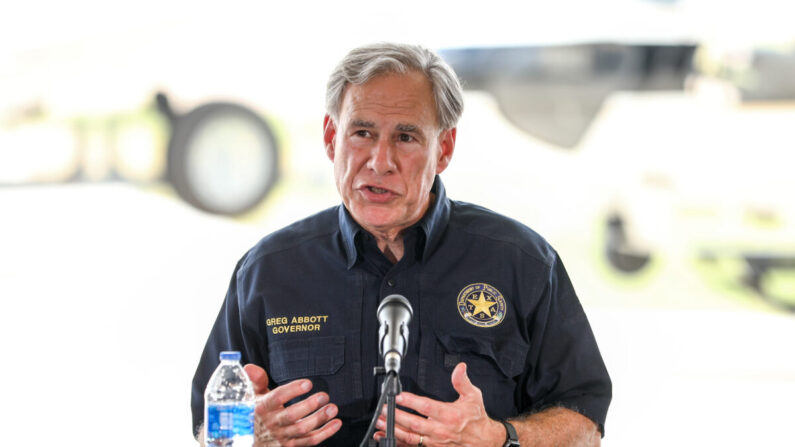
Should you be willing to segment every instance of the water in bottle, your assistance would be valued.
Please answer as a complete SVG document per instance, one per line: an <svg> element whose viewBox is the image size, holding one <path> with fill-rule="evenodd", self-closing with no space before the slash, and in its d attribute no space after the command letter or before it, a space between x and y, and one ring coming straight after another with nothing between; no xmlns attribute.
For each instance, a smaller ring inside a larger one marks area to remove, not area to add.
<svg viewBox="0 0 795 447"><path fill-rule="evenodd" d="M241 354L236 351L225 351L220 354L220 363L210 379L205 391L205 441L207 446L241 447L252 447L254 439L254 419L255 397L252 384L240 363Z"/></svg>

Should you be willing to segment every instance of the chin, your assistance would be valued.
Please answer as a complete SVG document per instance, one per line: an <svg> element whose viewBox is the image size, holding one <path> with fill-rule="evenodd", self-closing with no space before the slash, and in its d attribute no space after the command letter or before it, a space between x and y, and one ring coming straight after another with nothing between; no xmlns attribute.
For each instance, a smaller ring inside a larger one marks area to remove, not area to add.
<svg viewBox="0 0 795 447"><path fill-rule="evenodd" d="M394 220L390 219L367 217L363 217L362 221L365 225L372 228L381 230L382 229L388 229L396 225L395 224Z"/></svg>
<svg viewBox="0 0 795 447"><path fill-rule="evenodd" d="M365 209L353 216L362 224L362 225L378 229L390 228L396 224L394 216L387 213Z"/></svg>

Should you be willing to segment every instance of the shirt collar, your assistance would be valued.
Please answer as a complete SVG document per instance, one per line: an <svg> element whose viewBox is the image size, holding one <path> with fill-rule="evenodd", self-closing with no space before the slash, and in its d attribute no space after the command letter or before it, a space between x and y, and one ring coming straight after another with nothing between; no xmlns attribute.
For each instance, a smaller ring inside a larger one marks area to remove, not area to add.
<svg viewBox="0 0 795 447"><path fill-rule="evenodd" d="M439 243L450 218L450 204L446 196L446 191L441 180L437 174L430 192L434 194L428 209L425 214L415 226L420 228L425 233L425 242L422 248L422 260L425 261ZM361 227L353 218L345 207L341 204L338 214L340 230L347 259L347 268L351 269L357 262L359 254L356 247L355 238L359 232L364 231Z"/></svg>

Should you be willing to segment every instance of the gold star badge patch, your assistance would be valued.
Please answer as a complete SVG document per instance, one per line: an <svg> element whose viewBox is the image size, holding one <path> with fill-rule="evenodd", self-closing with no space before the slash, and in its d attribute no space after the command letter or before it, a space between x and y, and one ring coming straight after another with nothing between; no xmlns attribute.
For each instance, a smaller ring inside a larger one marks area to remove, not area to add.
<svg viewBox="0 0 795 447"><path fill-rule="evenodd" d="M464 320L473 325L480 327L492 327L501 323L505 316L506 312L506 303L501 293L491 285L483 283L477 283L466 286L459 294L457 300L457 306L460 314Z"/></svg>

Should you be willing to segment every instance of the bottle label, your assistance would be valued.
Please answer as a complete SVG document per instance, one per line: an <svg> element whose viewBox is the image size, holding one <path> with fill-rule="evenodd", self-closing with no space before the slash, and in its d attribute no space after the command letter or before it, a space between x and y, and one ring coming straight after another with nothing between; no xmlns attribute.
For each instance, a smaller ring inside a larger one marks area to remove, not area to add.
<svg viewBox="0 0 795 447"><path fill-rule="evenodd" d="M247 403L225 404L211 404L207 405L207 438L210 440L222 438L232 438L236 436L244 436L253 435L254 431L254 403Z"/></svg>

